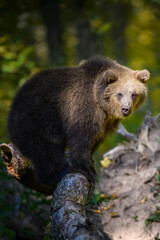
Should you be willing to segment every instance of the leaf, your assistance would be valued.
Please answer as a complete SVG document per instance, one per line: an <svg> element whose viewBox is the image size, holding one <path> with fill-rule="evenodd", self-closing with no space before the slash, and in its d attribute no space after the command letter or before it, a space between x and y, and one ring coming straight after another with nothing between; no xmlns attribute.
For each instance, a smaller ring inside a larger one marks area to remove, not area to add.
<svg viewBox="0 0 160 240"><path fill-rule="evenodd" d="M102 194L101 192L100 197L105 199L109 199L110 197L106 195L103 193Z"/></svg>
<svg viewBox="0 0 160 240"><path fill-rule="evenodd" d="M111 218L118 217L119 216L118 212L112 212L110 215Z"/></svg>
<svg viewBox="0 0 160 240"><path fill-rule="evenodd" d="M107 206L103 206L102 205L101 210L108 210L115 204L112 203Z"/></svg>
<svg viewBox="0 0 160 240"><path fill-rule="evenodd" d="M146 196L145 198L142 199L140 203L142 204L146 202L147 200Z"/></svg>
<svg viewBox="0 0 160 240"><path fill-rule="evenodd" d="M101 214L102 214L102 211L99 209L93 211L96 213Z"/></svg>
<svg viewBox="0 0 160 240"><path fill-rule="evenodd" d="M104 159L100 161L101 164L103 168L107 168L110 164L111 166L111 160L109 160L106 156Z"/></svg>
<svg viewBox="0 0 160 240"><path fill-rule="evenodd" d="M113 193L112 196L114 198L116 198L116 193Z"/></svg>

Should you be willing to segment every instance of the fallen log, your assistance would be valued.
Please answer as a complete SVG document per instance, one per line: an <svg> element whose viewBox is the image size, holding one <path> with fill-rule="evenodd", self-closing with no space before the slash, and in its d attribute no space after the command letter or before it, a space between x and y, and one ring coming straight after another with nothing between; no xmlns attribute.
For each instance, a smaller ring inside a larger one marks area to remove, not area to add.
<svg viewBox="0 0 160 240"><path fill-rule="evenodd" d="M139 165L140 160L144 158L144 157L147 159L154 160L155 156L159 154L160 154L160 131L159 133L160 125L160 114L157 114L159 115L153 117L149 111L148 110L144 118L143 122L137 131L136 135L132 134L128 134L127 130L123 127L117 132L123 136L126 136L127 139L131 139L129 143L121 144L118 145L114 148L104 154L103 156L108 158L111 160L119 161L123 158L127 159L129 156L128 152L132 152L132 158L134 154L134 159L137 159L136 166L136 171L138 171Z"/></svg>

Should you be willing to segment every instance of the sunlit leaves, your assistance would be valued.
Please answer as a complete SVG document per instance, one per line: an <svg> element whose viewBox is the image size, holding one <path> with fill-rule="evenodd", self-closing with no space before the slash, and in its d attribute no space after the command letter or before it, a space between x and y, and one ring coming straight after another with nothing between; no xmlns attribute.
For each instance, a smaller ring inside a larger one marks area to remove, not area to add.
<svg viewBox="0 0 160 240"><path fill-rule="evenodd" d="M111 27L111 22L105 22L100 18L93 18L91 21L91 25L94 30L97 31L98 34L102 34L107 32Z"/></svg>
<svg viewBox="0 0 160 240"><path fill-rule="evenodd" d="M36 67L36 63L34 60L33 54L34 50L33 46L24 46L22 42L18 41L17 42L13 41L12 42L11 36L7 35L3 35L5 36L0 37L0 67L1 65L0 72L0 84L1 82L0 89L0 110L1 114L0 123L0 137L1 141L5 140L7 135L6 132L6 126L7 116L9 109L9 107L15 93L16 89L26 81L31 74L37 71L35 65Z"/></svg>

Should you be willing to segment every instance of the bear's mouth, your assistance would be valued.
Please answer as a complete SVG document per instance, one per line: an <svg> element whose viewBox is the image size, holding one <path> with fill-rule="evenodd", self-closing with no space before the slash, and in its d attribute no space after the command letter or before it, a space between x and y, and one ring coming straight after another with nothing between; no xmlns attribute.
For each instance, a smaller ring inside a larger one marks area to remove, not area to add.
<svg viewBox="0 0 160 240"><path fill-rule="evenodd" d="M123 108L122 106L121 112L124 117L126 117L130 115L131 111L131 110L128 106L124 106Z"/></svg>
<svg viewBox="0 0 160 240"><path fill-rule="evenodd" d="M123 114L124 117L128 117L130 114Z"/></svg>

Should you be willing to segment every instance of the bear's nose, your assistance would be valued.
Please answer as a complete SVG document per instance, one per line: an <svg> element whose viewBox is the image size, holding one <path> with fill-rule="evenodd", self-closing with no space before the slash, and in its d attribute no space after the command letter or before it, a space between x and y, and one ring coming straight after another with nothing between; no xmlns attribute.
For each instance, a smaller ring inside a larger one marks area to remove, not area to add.
<svg viewBox="0 0 160 240"><path fill-rule="evenodd" d="M130 113L130 108L128 106L124 106L123 108L122 106L122 111L121 111L124 116L128 116Z"/></svg>

